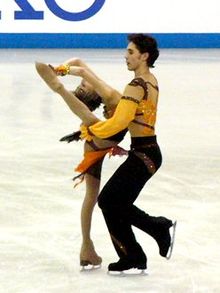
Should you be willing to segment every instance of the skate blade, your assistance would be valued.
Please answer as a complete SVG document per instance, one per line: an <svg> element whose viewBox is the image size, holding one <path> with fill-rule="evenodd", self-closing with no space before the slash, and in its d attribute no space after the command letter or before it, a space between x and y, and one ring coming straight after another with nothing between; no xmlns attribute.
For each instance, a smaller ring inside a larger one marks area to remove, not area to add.
<svg viewBox="0 0 220 293"><path fill-rule="evenodd" d="M87 261L81 260L80 263L80 267L81 267L80 271L82 272L83 271L89 271L96 270L100 268L101 268L101 264L96 264L98 265L93 264L89 261Z"/></svg>
<svg viewBox="0 0 220 293"><path fill-rule="evenodd" d="M111 276L118 277L126 277L143 276L147 276L148 274L147 270L137 269L128 269L130 270L118 271L108 271L107 274Z"/></svg>
<svg viewBox="0 0 220 293"><path fill-rule="evenodd" d="M176 231L177 221L174 221L172 227L171 225L172 231L171 242L168 252L166 256L166 258L168 261L171 257L173 252L174 243L175 241L175 237Z"/></svg>

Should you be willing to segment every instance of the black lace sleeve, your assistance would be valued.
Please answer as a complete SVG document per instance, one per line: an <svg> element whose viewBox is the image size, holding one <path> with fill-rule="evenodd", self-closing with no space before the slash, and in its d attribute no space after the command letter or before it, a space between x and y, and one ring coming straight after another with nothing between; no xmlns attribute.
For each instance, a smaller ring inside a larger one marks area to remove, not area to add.
<svg viewBox="0 0 220 293"><path fill-rule="evenodd" d="M144 91L144 95L143 99L147 99L148 95L148 90L147 83L141 78L134 78L129 84L129 85L134 86L140 86L142 87Z"/></svg>

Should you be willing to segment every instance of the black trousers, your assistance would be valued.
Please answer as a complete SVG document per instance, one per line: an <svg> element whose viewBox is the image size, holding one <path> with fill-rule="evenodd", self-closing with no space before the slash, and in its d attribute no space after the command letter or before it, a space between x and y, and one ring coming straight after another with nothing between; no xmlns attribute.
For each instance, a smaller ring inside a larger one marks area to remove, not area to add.
<svg viewBox="0 0 220 293"><path fill-rule="evenodd" d="M120 258L125 256L136 255L143 253L141 246L137 242L134 234L132 230L132 225L137 227L148 233L152 229L152 220L150 216L135 206L134 202L147 181L151 178L161 165L162 159L160 149L156 141L156 136L150 137L132 138L132 142L128 157L125 161L116 171L103 188L99 196L98 201L99 206L102 210L104 218L116 251Z"/></svg>

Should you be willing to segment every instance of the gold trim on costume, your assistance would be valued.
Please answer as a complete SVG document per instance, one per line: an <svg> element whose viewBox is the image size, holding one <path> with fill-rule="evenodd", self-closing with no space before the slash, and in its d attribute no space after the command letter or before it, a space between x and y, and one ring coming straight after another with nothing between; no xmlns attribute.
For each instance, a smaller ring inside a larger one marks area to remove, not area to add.
<svg viewBox="0 0 220 293"><path fill-rule="evenodd" d="M114 242L116 246L118 246L121 251L126 255L127 255L127 251L124 245L118 240L113 236L115 235L110 234L111 237L113 242Z"/></svg>
<svg viewBox="0 0 220 293"><path fill-rule="evenodd" d="M141 102L139 100L132 97L126 96L122 96L121 99L128 100L138 104Z"/></svg>

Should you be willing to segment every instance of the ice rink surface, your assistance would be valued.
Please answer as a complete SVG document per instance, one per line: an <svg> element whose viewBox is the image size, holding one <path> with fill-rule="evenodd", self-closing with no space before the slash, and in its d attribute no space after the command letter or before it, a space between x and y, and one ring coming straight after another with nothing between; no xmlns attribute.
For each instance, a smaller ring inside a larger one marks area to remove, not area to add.
<svg viewBox="0 0 220 293"><path fill-rule="evenodd" d="M151 215L163 215L178 221L175 246L172 259L168 261L159 256L157 244L147 235L135 229L135 234L148 256L148 276L112 277L107 274L107 264L117 259L108 235L100 210L97 206L94 213L92 234L97 251L103 258L102 268L91 272L79 272L79 252L81 243L80 224L80 209L85 189L84 183L74 189L72 179L75 174L74 168L82 156L82 142L69 144L59 142L59 138L78 129L80 122L70 111L61 98L47 87L36 73L34 65L35 60L58 65L70 57L80 57L89 63L97 73L101 77L114 87L122 91L125 85L133 78L133 74L127 70L124 60L124 50L1 50L0 52L0 128L0 293L7 293L143 293L220 293L220 287L220 190L220 50L161 50L161 54L153 71L159 80L160 92L157 127L158 140L163 153L163 165L154 177L143 189L136 204ZM102 180L103 185L124 158L105 158ZM78 84L80 78L66 77L62 79L71 90ZM128 136L120 146L129 147ZM101 118L101 109L97 113Z"/></svg>

